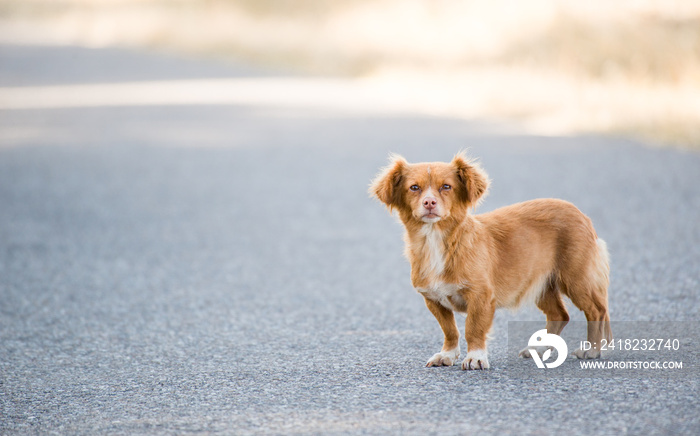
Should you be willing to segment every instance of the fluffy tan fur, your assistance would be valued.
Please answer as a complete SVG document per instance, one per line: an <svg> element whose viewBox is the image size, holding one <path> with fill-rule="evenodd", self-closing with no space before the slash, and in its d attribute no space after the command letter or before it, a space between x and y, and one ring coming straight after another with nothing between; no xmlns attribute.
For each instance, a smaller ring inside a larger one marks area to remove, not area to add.
<svg viewBox="0 0 700 436"><path fill-rule="evenodd" d="M555 199L540 199L507 206L485 214L474 215L469 212L486 194L490 182L482 167L460 153L449 163L438 162L410 164L401 156L393 155L390 164L371 182L370 193L397 213L405 227L406 256L410 260L412 285L424 296L427 307L436 318L444 333L443 349L428 361L427 366L453 365L459 356L459 334L453 311L467 313L465 331L468 353L462 364L463 369L485 369L489 367L486 350L487 335L492 325L495 309L502 307L516 307L526 301L533 301L546 315L548 333L559 334L570 319L561 296L566 295L585 315L588 321L588 341L599 345L602 339L612 340L608 311L609 260L606 245L597 235L589 218L569 202ZM597 346L588 351L576 350L573 354L580 358L597 358L600 354ZM523 351L522 356L529 357L529 353Z"/></svg>

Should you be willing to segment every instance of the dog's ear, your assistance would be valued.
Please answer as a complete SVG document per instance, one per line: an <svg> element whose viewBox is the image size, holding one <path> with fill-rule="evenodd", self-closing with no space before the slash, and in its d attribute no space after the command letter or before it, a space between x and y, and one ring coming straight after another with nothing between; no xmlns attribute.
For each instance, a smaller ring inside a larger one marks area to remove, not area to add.
<svg viewBox="0 0 700 436"><path fill-rule="evenodd" d="M488 174L475 162L469 160L463 152L459 152L452 160L452 164L455 168L456 173L462 189L460 189L460 198L471 205L476 206L481 199L483 199L487 191L489 184Z"/></svg>
<svg viewBox="0 0 700 436"><path fill-rule="evenodd" d="M390 156L390 163L387 167L383 168L371 183L369 189L370 195L376 197L390 208L398 205L401 197L401 193L399 188L403 178L403 173L408 163L403 157L394 154Z"/></svg>

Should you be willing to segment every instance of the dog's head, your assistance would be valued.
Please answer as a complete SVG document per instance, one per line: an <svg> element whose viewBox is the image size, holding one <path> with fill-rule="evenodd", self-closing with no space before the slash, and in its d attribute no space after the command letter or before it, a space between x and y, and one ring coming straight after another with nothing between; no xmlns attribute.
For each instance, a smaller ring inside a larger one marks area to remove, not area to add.
<svg viewBox="0 0 700 436"><path fill-rule="evenodd" d="M474 162L469 160L463 153L458 153L450 163L438 162L410 164L403 157L396 155L391 156L391 163L381 171L371 184L369 191L392 210L398 210L402 219L426 223L434 223L456 215L465 214L470 207L476 206L486 193L489 182L486 173Z"/></svg>

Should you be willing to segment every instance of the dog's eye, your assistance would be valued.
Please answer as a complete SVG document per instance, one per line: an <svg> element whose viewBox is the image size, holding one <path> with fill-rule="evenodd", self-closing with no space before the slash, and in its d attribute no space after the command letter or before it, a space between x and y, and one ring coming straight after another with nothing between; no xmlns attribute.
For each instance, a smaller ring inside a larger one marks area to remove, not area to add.
<svg viewBox="0 0 700 436"><path fill-rule="evenodd" d="M441 190L450 190L452 188L451 185L447 184L443 184L441 188Z"/></svg>
<svg viewBox="0 0 700 436"><path fill-rule="evenodd" d="M420 187L419 186L414 184L415 185L410 186L410 190L415 192L420 190Z"/></svg>

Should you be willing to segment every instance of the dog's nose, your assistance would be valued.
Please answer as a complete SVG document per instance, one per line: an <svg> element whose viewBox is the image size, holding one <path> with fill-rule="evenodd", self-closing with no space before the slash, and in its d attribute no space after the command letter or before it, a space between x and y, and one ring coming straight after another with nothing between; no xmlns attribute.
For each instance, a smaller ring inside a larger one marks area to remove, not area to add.
<svg viewBox="0 0 700 436"><path fill-rule="evenodd" d="M423 205L426 209L430 210L436 207L437 205L437 200L433 197L426 197L425 199L424 197Z"/></svg>

